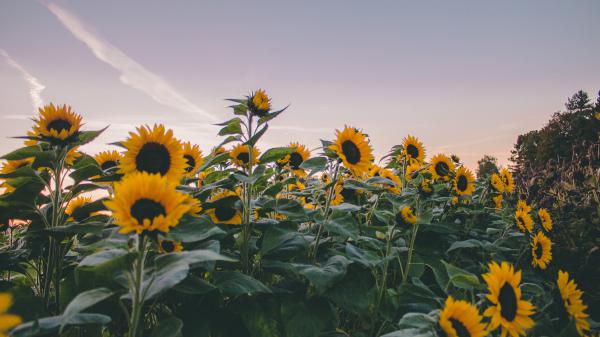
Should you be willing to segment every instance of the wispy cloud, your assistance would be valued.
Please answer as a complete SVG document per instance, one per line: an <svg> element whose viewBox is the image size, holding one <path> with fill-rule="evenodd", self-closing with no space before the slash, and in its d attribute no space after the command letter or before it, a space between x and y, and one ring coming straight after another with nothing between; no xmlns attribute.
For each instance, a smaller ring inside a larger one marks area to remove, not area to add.
<svg viewBox="0 0 600 337"><path fill-rule="evenodd" d="M196 118L201 117L206 118L211 122L217 122L216 118L191 102L177 91L168 83L158 75L150 71L108 42L95 35L90 28L75 15L66 9L54 3L44 1L43 3L74 36L86 45L98 59L108 64L120 72L120 79L122 83L143 92L159 103L190 114Z"/></svg>
<svg viewBox="0 0 600 337"><path fill-rule="evenodd" d="M18 62L11 58L7 52L3 49L0 49L0 53L4 58L8 64L19 71L22 75L24 79L28 84L29 88L29 92L32 103L35 109L43 106L43 101L41 97L41 92L46 88L37 78L32 75L22 66Z"/></svg>

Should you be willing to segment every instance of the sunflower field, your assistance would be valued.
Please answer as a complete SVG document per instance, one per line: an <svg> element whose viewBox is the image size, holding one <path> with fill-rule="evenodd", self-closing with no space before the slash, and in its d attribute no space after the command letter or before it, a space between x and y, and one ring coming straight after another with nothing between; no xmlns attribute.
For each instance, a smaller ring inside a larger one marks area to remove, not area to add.
<svg viewBox="0 0 600 337"><path fill-rule="evenodd" d="M377 336L395 337L572 336L597 336L599 325L587 315L586 297L567 268L553 262L554 209L527 203L517 189L508 168L478 179L456 156L429 153L417 137L407 136L376 162L367 132L347 125L336 130L313 151L298 142L266 150L259 141L285 109L274 109L265 91L258 90L245 97L231 100L232 118L220 124L221 145L210 149L181 140L165 125L142 125L111 145L118 149L89 155L79 150L105 130L85 130L83 117L66 104L41 107L30 131L23 133L24 146L2 156L0 208L0 336L258 337Z"/></svg>

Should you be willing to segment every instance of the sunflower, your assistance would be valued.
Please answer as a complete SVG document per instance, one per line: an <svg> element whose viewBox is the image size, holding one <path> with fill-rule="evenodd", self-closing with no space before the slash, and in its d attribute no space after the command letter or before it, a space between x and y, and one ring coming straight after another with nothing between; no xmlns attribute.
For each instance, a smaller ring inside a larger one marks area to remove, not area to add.
<svg viewBox="0 0 600 337"><path fill-rule="evenodd" d="M74 164L75 160L76 160L82 156L81 152L78 151L78 147L73 147L72 149L67 152L65 159L65 163L70 166Z"/></svg>
<svg viewBox="0 0 600 337"><path fill-rule="evenodd" d="M427 179L425 179L420 183L419 188L419 190L422 194L427 195L429 195L433 193L432 183L431 180Z"/></svg>
<svg viewBox="0 0 600 337"><path fill-rule="evenodd" d="M248 145L238 144L231 150L229 154L232 161L236 166L241 167L245 167L248 163L250 159L249 154L250 150ZM253 164L259 163L257 159L260 153L256 147L252 147L252 157L251 159Z"/></svg>
<svg viewBox="0 0 600 337"><path fill-rule="evenodd" d="M339 182L335 184L334 188L334 192L331 202L330 200L330 204L334 206L343 203L345 198L344 198L343 194L344 190L343 186L343 182L340 180Z"/></svg>
<svg viewBox="0 0 600 337"><path fill-rule="evenodd" d="M454 188L456 192L459 196L466 195L472 195L475 188L474 185L474 181L475 179L473 173L468 169L463 166L461 166L457 171L456 175L454 179Z"/></svg>
<svg viewBox="0 0 600 337"><path fill-rule="evenodd" d="M530 213L531 211L531 207L523 200L518 200L517 205L516 207L517 211L522 211L526 213Z"/></svg>
<svg viewBox="0 0 600 337"><path fill-rule="evenodd" d="M494 203L496 209L501 209L502 207L503 200L503 196L502 194L498 194L494 196L493 195L492 199Z"/></svg>
<svg viewBox="0 0 600 337"><path fill-rule="evenodd" d="M490 317L489 332L501 327L501 337L505 337L508 334L513 337L524 336L527 329L533 327L534 322L530 317L534 312L535 307L529 302L521 299L521 289L518 287L521 280L521 271L516 272L513 266L507 262L502 262L500 265L495 262L488 264L490 271L482 276L487 284L489 293L485 296L493 304L485 310L484 316Z"/></svg>
<svg viewBox="0 0 600 337"><path fill-rule="evenodd" d="M8 293L0 293L0 337L5 337L9 336L6 333L11 329L21 324L22 320L19 316L7 313L8 309L12 306L13 302L12 295Z"/></svg>
<svg viewBox="0 0 600 337"><path fill-rule="evenodd" d="M531 244L532 248L532 267L538 267L545 270L552 259L552 254L551 249L552 244L551 240L547 237L540 231L536 235L533 239Z"/></svg>
<svg viewBox="0 0 600 337"><path fill-rule="evenodd" d="M193 145L189 142L185 142L183 145L183 156L186 161L185 174L188 177L193 177L200 168L203 162L202 153L200 150L198 145Z"/></svg>
<svg viewBox="0 0 600 337"><path fill-rule="evenodd" d="M92 202L91 197L85 197L81 196L74 199L70 200L65 209L65 214L68 215L68 221L75 221L80 222L98 213L96 212L90 212L88 211L84 213L81 208L86 205Z"/></svg>
<svg viewBox="0 0 600 337"><path fill-rule="evenodd" d="M566 310L575 323L578 333L583 337L590 329L590 324L586 319L589 315L585 311L588 307L583 303L582 298L583 292L577 288L577 285L573 279L569 280L569 273L559 270L557 284Z"/></svg>
<svg viewBox="0 0 600 337"><path fill-rule="evenodd" d="M448 181L452 172L453 172L455 168L455 164L450 158L443 154L438 154L432 158L429 169L433 179L436 180L440 179L446 181Z"/></svg>
<svg viewBox="0 0 600 337"><path fill-rule="evenodd" d="M402 151L402 155L405 160L410 164L417 163L422 163L424 159L425 155L425 150L422 143L415 137L410 135L403 139Z"/></svg>
<svg viewBox="0 0 600 337"><path fill-rule="evenodd" d="M438 324L447 337L482 337L487 336L488 333L485 326L482 322L482 317L475 306L465 301L461 300L455 301L450 295L446 300L444 308L440 313Z"/></svg>
<svg viewBox="0 0 600 337"><path fill-rule="evenodd" d="M515 185L514 184L512 173L506 168L503 168L500 172L500 176L504 186L504 191L510 194L512 194L514 190Z"/></svg>
<svg viewBox="0 0 600 337"><path fill-rule="evenodd" d="M514 217L517 225L519 229L523 232L526 230L531 233L533 229L533 219L530 214L522 210L517 210Z"/></svg>
<svg viewBox="0 0 600 337"><path fill-rule="evenodd" d="M52 103L39 109L39 115L38 119L34 119L35 125L33 129L33 134L39 137L56 141L64 141L77 135L80 129L82 117L71 110L71 107L66 105L60 106L54 106Z"/></svg>
<svg viewBox="0 0 600 337"><path fill-rule="evenodd" d="M538 210L538 215L540 219L542 227L548 232L552 231L553 225L552 219L547 209L543 208L542 208Z"/></svg>
<svg viewBox="0 0 600 337"><path fill-rule="evenodd" d="M191 206L187 195L176 191L177 183L157 174L149 174L145 172L135 172L125 176L120 182L115 183L114 197L103 203L113 212L114 222L121 227L119 233L126 234L134 231L138 234L145 232L159 231L165 233L177 225L181 217L190 210Z"/></svg>
<svg viewBox="0 0 600 337"><path fill-rule="evenodd" d="M417 218L413 211L413 209L409 206L405 206L401 208L401 210L396 215L396 223L400 225L413 225L417 222Z"/></svg>
<svg viewBox="0 0 600 337"><path fill-rule="evenodd" d="M173 130L165 130L165 126L161 125L154 125L152 129L148 126L144 126L137 128L137 133L130 132L130 136L123 144L127 150L124 155L119 165L120 169L120 173L127 174L134 172L146 172L150 174L159 174L166 177L168 180L179 182L185 172L186 162L183 156L183 150L180 142L173 136Z"/></svg>
<svg viewBox="0 0 600 337"><path fill-rule="evenodd" d="M451 200L451 204L454 206L458 205L459 201L459 198L456 196L454 196Z"/></svg>
<svg viewBox="0 0 600 337"><path fill-rule="evenodd" d="M343 131L336 130L336 142L329 148L335 151L346 167L356 176L360 176L369 171L373 159L372 148L364 134L360 131L351 127L345 127Z"/></svg>
<svg viewBox="0 0 600 337"><path fill-rule="evenodd" d="M224 147L220 146L219 147L215 147L211 150L211 154L214 156L216 156L222 154L226 152L226 149Z"/></svg>
<svg viewBox="0 0 600 337"><path fill-rule="evenodd" d="M249 97L248 104L250 111L255 115L261 117L266 116L270 110L271 106L270 99L266 93L264 89L259 89Z"/></svg>
<svg viewBox="0 0 600 337"><path fill-rule="evenodd" d="M110 151L104 151L97 154L94 157L100 168L104 171L111 169L118 166L122 157L120 153L114 150Z"/></svg>
<svg viewBox="0 0 600 337"><path fill-rule="evenodd" d="M181 242L169 240L159 239L158 244L158 248L160 253L168 253L179 252L183 251L183 246Z"/></svg>
<svg viewBox="0 0 600 337"><path fill-rule="evenodd" d="M501 177L496 173L495 173L491 175L490 180L490 184L496 192L501 193L503 193L505 187Z"/></svg>
<svg viewBox="0 0 600 337"><path fill-rule="evenodd" d="M27 159L14 160L6 161L3 165L0 171L1 174L9 174L14 172L19 169L31 164L34 160L34 158L25 158ZM7 193L13 192L15 188L10 183L11 179L5 179L0 185L0 187L3 187Z"/></svg>
<svg viewBox="0 0 600 337"><path fill-rule="evenodd" d="M332 181L331 180L328 173L324 172L326 173L323 173L320 177L321 182L325 184L328 184Z"/></svg>
<svg viewBox="0 0 600 337"><path fill-rule="evenodd" d="M417 173L421 168L421 164L418 162L414 162L412 163L406 167L405 172L405 177L406 181L410 181L415 178Z"/></svg>
<svg viewBox="0 0 600 337"><path fill-rule="evenodd" d="M369 173L370 177L380 177L385 178L390 180L394 183L393 185L385 183L381 184L387 191L393 194L400 194L402 190L402 183L399 177L390 170L385 168L382 168L374 164Z"/></svg>
<svg viewBox="0 0 600 337"><path fill-rule="evenodd" d="M310 153L308 149L304 145L297 143L290 143L289 147L295 149L292 153L279 160L278 159L278 163L283 165L287 165L291 168L295 175L302 177L306 175L305 171L299 167L302 163L310 157Z"/></svg>
<svg viewBox="0 0 600 337"><path fill-rule="evenodd" d="M227 190L224 190L216 193L209 199L209 203L213 204L211 208L207 209L206 214L209 215L213 223L217 224L242 225L242 213L235 207L235 203L239 200L239 194L235 192Z"/></svg>

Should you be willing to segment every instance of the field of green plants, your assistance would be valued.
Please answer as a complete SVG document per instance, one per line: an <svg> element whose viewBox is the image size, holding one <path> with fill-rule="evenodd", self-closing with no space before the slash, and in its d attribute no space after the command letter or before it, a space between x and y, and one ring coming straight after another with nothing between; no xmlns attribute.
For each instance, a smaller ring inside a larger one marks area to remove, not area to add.
<svg viewBox="0 0 600 337"><path fill-rule="evenodd" d="M158 337L194 336L229 337L370 337L597 336L598 324L589 317L584 293L569 267L553 261L555 232L564 241L566 233L554 219L568 211L558 202L532 202L528 189L537 184L518 187L509 168L493 171L477 178L455 155L430 153L417 137L407 135L382 158L375 160L367 130L341 125L315 150L296 142L270 149L261 147L261 137L286 109L273 108L265 90L258 90L243 98L231 100L232 118L220 124L221 145L211 149L180 141L166 125L145 125L131 131L127 139L113 140L119 149L89 155L78 150L105 130L85 130L85 118L66 105L48 105L40 109L30 131L22 130L24 146L2 156L0 208L0 336L99 336ZM590 219L599 219L598 190L592 187L590 194Z"/></svg>

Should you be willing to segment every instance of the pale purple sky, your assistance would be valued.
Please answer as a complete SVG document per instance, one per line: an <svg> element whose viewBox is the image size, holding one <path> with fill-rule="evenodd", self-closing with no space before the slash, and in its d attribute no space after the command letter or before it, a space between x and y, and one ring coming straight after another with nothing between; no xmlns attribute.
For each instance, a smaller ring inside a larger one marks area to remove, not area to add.
<svg viewBox="0 0 600 337"><path fill-rule="evenodd" d="M291 103L289 110L271 124L272 128L264 139L262 147L283 145L296 140L316 148L320 138L333 138L334 130L347 124L361 128L370 135L378 158L409 134L419 137L425 144L429 158L437 152L455 153L472 168L483 153L497 156L504 165L518 134L541 127L572 93L582 88L594 96L600 87L600 42L600 1L371 1L324 0L312 1L18 1L0 0L0 133L3 137L0 152L4 153L19 146L20 141L4 137L25 135L36 105L50 102L71 104L84 118L86 130L111 125L108 131L85 150L92 154L109 147L105 144L123 139L139 124L161 122L174 129L178 137L198 143L205 152L218 142L212 122L226 120L231 114L223 98L240 97L257 88L266 88L276 108Z"/></svg>

